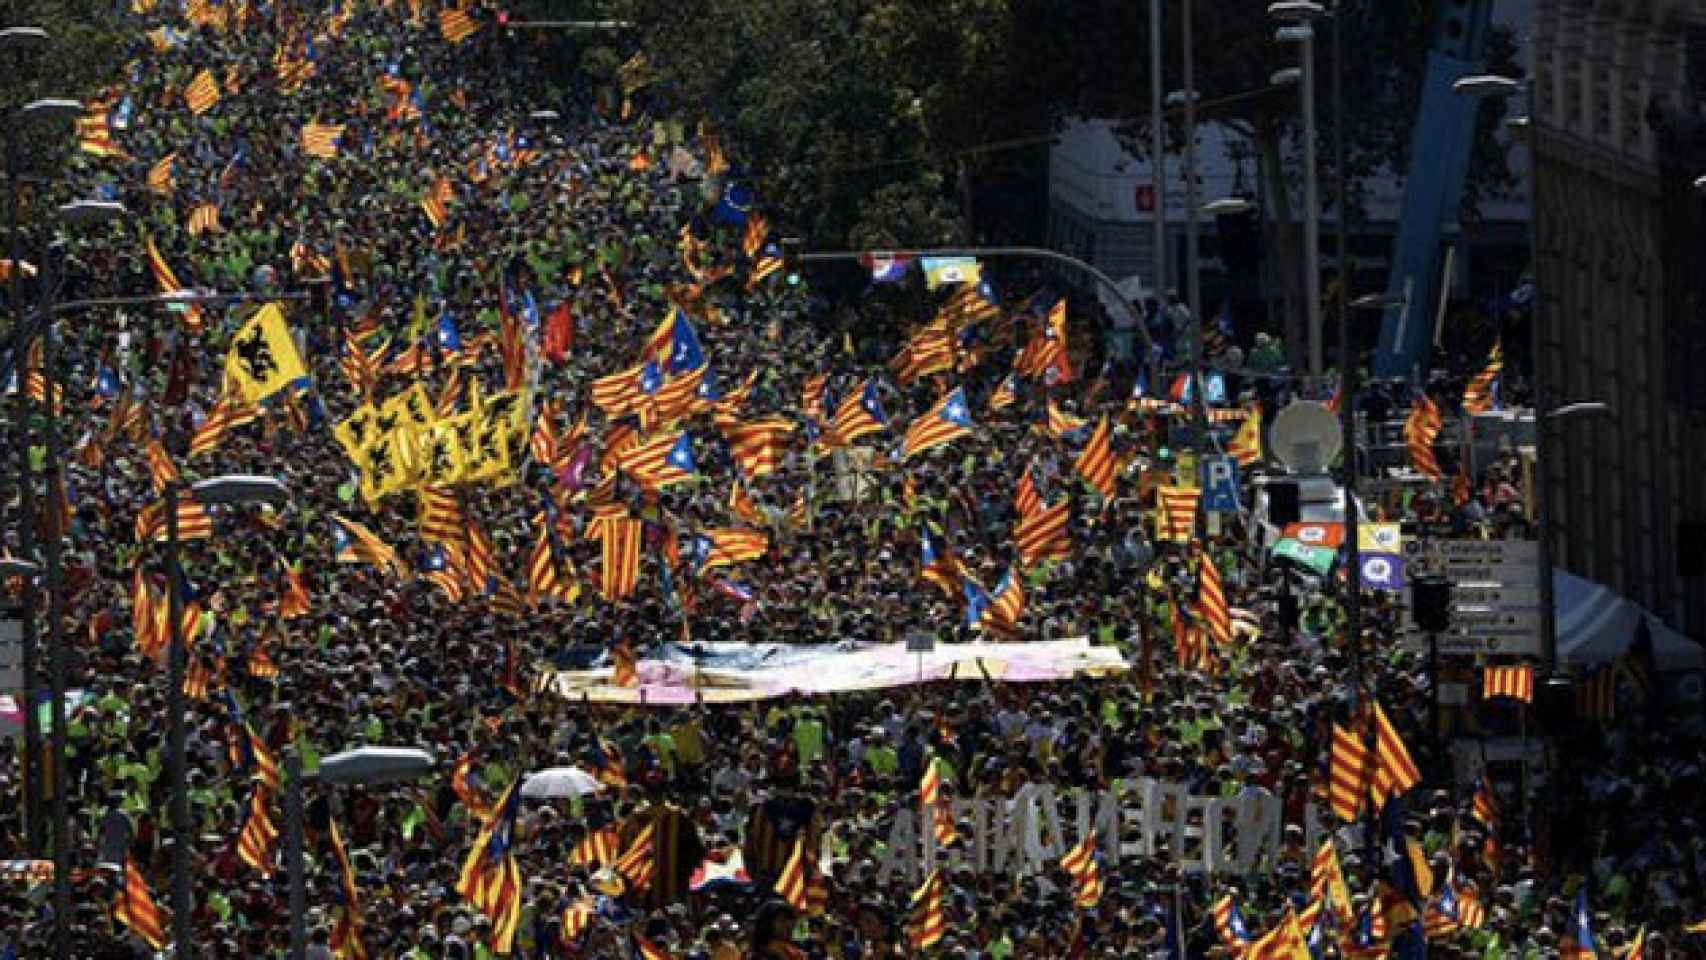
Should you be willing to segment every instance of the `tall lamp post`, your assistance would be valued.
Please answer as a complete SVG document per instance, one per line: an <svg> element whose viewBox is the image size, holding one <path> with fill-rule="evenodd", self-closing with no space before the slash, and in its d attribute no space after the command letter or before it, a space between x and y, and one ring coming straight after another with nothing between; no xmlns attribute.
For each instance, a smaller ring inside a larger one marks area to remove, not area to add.
<svg viewBox="0 0 1706 960"><path fill-rule="evenodd" d="M1553 569L1553 532L1551 528L1548 489L1550 464L1548 416L1540 413L1549 409L1548 392L1550 385L1545 374L1542 354L1545 342L1542 335L1544 295L1540 287L1538 233L1538 125L1531 96L1530 110L1526 123L1512 125L1523 137L1528 154L1529 238L1535 294L1530 307L1530 336L1532 405L1535 412L1535 446L1536 478L1533 504L1537 529L1538 589L1541 611L1541 636L1542 658L1548 676L1556 671L1556 627ZM1471 75L1453 82L1453 91L1460 95L1505 101L1531 89L1523 80L1497 75Z"/></svg>
<svg viewBox="0 0 1706 960"><path fill-rule="evenodd" d="M1313 21L1326 15L1322 5L1312 0L1282 0L1269 5L1268 14L1286 24L1277 31L1276 40L1299 42L1301 74L1300 94L1303 129L1304 169L1304 258L1305 306L1308 322L1308 355L1310 376L1321 377L1323 369L1323 325L1320 292L1320 207L1318 173Z"/></svg>
<svg viewBox="0 0 1706 960"><path fill-rule="evenodd" d="M8 195L8 237L10 268L8 303L14 314L12 356L22 358L28 350L22 285L23 241L20 227L22 145L28 124L44 121L66 121L81 115L84 107L74 100L47 97L4 109L0 132L5 136L4 158ZM41 733L35 709L37 668L36 631L33 612L37 599L33 582L27 582L22 599L24 610L21 652L25 709L23 779L27 844L32 855L41 856L46 838L41 802ZM19 517L19 553L26 557L34 553L35 511L28 437L28 399L21 389L16 397L14 430L20 492ZM16 26L0 29L0 50L11 53L11 67L21 71L24 52L42 47L50 38L46 30L36 26Z"/></svg>
<svg viewBox="0 0 1706 960"><path fill-rule="evenodd" d="M63 577L63 550L66 531L61 529L56 509L45 546L51 714L50 733L54 771L52 797L52 838L54 873L53 949L56 956L70 956L71 880L68 783L68 737L66 711L67 656L63 633L64 582ZM57 339L51 326L42 334L42 367L46 397L44 422L46 469L51 481L63 483L63 453L57 411L63 378L59 376ZM59 219L70 226L85 227L111 222L126 213L122 205L108 202L75 202L59 207ZM52 297L60 278L57 261L62 250L55 248L44 258L40 269L42 313L52 315Z"/></svg>
<svg viewBox="0 0 1706 960"><path fill-rule="evenodd" d="M292 747L285 754L287 783L286 806L286 866L289 887L290 935L289 960L304 960L307 942L305 876L302 845L303 829L303 787L305 778L328 784L360 784L369 785L418 779L431 771L435 762L432 754L420 748L369 746L346 751L325 758L310 779L303 776L300 754Z"/></svg>
<svg viewBox="0 0 1706 960"><path fill-rule="evenodd" d="M1153 240L1154 248L1153 271L1153 294L1158 307L1165 303L1169 258L1167 254L1165 119L1163 109L1164 57L1162 0L1149 0L1150 57L1151 152L1153 167Z"/></svg>
<svg viewBox="0 0 1706 960"><path fill-rule="evenodd" d="M186 486L179 480L167 484L164 493L165 508L169 646L168 701L168 758L171 787L170 817L174 842L172 869L173 939L176 960L193 957L193 895L190 856L192 838L187 785L184 677L186 666L181 607L183 590L177 508ZM197 482L187 487L190 496L203 505L269 504L280 507L290 499L287 486L275 476L224 475Z"/></svg>

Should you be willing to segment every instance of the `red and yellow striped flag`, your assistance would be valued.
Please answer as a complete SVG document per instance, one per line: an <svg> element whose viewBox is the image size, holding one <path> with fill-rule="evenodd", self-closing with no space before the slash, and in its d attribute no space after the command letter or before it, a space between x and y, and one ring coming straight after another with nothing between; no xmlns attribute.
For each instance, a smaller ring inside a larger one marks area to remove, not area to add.
<svg viewBox="0 0 1706 960"><path fill-rule="evenodd" d="M805 856L806 831L802 830L797 839L791 854L778 877L774 887L775 892L794 909L803 914L807 911Z"/></svg>
<svg viewBox="0 0 1706 960"><path fill-rule="evenodd" d="M152 438L144 449L149 468L152 485L156 495L163 495L168 484L180 479L180 473L162 444L158 438Z"/></svg>
<svg viewBox="0 0 1706 960"><path fill-rule="evenodd" d="M1203 620L1209 640L1218 645L1227 646L1231 644L1232 634L1230 610L1219 571L1209 551L1205 549L1200 553L1198 568L1198 610Z"/></svg>
<svg viewBox="0 0 1706 960"><path fill-rule="evenodd" d="M1518 700L1524 703L1532 703L1534 695L1534 674L1533 667L1528 665L1488 666L1484 668L1483 699L1490 699L1496 697L1506 697Z"/></svg>
<svg viewBox="0 0 1706 960"><path fill-rule="evenodd" d="M908 927L909 944L916 950L930 949L944 938L946 925L944 909L944 883L938 869L931 872L911 897L909 910L911 917Z"/></svg>
<svg viewBox="0 0 1706 960"><path fill-rule="evenodd" d="M460 44L480 30L480 24L471 17L467 10L452 8L441 10L439 17L441 36L450 44Z"/></svg>
<svg viewBox="0 0 1706 960"><path fill-rule="evenodd" d="M1407 748L1377 701L1371 703L1375 736L1371 798L1376 809L1381 808L1389 797L1403 794L1421 781L1421 775Z"/></svg>
<svg viewBox="0 0 1706 960"><path fill-rule="evenodd" d="M126 858L124 883L113 908L113 918L127 927L156 950L163 950L167 941L164 915L153 899L146 880L132 859Z"/></svg>
<svg viewBox="0 0 1706 960"><path fill-rule="evenodd" d="M1074 903L1081 909L1088 910L1096 907L1102 896L1104 889L1100 868L1095 858L1096 835L1092 831L1060 859L1060 867L1075 879Z"/></svg>
<svg viewBox="0 0 1706 960"><path fill-rule="evenodd" d="M212 203L202 203L195 207L190 214L187 225L187 231L192 236L198 236L204 233L216 233L221 232L222 228L219 221L219 207Z"/></svg>
<svg viewBox="0 0 1706 960"><path fill-rule="evenodd" d="M441 175L424 194L421 202L422 210L436 229L443 229L450 216L449 204L455 197L454 187L449 178Z"/></svg>
<svg viewBox="0 0 1706 960"><path fill-rule="evenodd" d="M345 129L345 124L324 124L312 122L301 127L301 144L305 154L326 159L331 159L337 156L340 141Z"/></svg>
<svg viewBox="0 0 1706 960"><path fill-rule="evenodd" d="M332 820L329 825L329 841L340 872L340 881L344 899L339 915L330 934L330 945L334 956L342 960L365 960L367 954L360 935L363 909L356 881L356 876L336 821Z"/></svg>
<svg viewBox="0 0 1706 960"><path fill-rule="evenodd" d="M783 453L795 429L793 422L780 418L770 418L750 423L737 423L721 427L724 439L728 444L731 456L749 482L771 474L780 464Z"/></svg>
<svg viewBox="0 0 1706 960"><path fill-rule="evenodd" d="M1331 809L1337 818L1346 822L1355 822L1360 815L1369 784L1369 753L1360 735L1342 725L1334 724L1330 759L1330 777L1329 794Z"/></svg>
<svg viewBox="0 0 1706 960"><path fill-rule="evenodd" d="M1193 537L1200 489L1190 487L1162 486L1157 489L1156 539L1187 543Z"/></svg>
<svg viewBox="0 0 1706 960"><path fill-rule="evenodd" d="M1497 383L1503 368L1502 343L1495 342L1489 354L1486 365L1466 386L1462 400L1462 407L1465 414L1471 416L1491 410L1495 406Z"/></svg>
<svg viewBox="0 0 1706 960"><path fill-rule="evenodd" d="M203 69L184 90L184 100L187 107L193 114L200 116L217 104L220 98L220 85L210 70Z"/></svg>
<svg viewBox="0 0 1706 960"><path fill-rule="evenodd" d="M257 784L252 794L247 818L237 840L237 852L241 860L258 871L264 876L270 877L275 870L274 855L278 832L268 813L270 790L263 784Z"/></svg>
<svg viewBox="0 0 1706 960"><path fill-rule="evenodd" d="M170 195L174 188L174 164L177 156L175 152L168 154L159 160L151 167L146 179L146 185L151 192L162 195Z"/></svg>
<svg viewBox="0 0 1706 960"><path fill-rule="evenodd" d="M1112 500L1116 492L1118 475L1122 466L1111 445L1111 428L1109 418L1104 415L1074 465L1075 469L1089 485L1096 489L1105 500Z"/></svg>
<svg viewBox="0 0 1706 960"><path fill-rule="evenodd" d="M1020 517L1014 531L1014 539L1021 566L1030 567L1046 559L1066 559L1070 554L1070 542L1068 528L1070 503L1064 498L1057 505L1041 509L1034 513Z"/></svg>
<svg viewBox="0 0 1706 960"><path fill-rule="evenodd" d="M631 887L637 890L643 890L649 887L656 874L655 836L656 832L656 820L647 823L614 865L614 869L626 879Z"/></svg>
<svg viewBox="0 0 1706 960"><path fill-rule="evenodd" d="M173 270L154 242L151 236L145 238L145 251L159 292L170 294L184 289L185 285L180 283ZM203 314L199 305L190 303L183 314L183 322L188 331L193 334L201 331L204 323Z"/></svg>
<svg viewBox="0 0 1706 960"><path fill-rule="evenodd" d="M1432 447L1442 427L1443 422L1437 405L1430 396L1423 392L1417 395L1403 431L1412 467L1419 473L1432 480L1439 480L1444 476Z"/></svg>
<svg viewBox="0 0 1706 960"><path fill-rule="evenodd" d="M617 602L633 594L637 586L640 561L640 548L644 523L636 518L608 518L601 529L602 549L602 564L600 574L600 589L607 600Z"/></svg>

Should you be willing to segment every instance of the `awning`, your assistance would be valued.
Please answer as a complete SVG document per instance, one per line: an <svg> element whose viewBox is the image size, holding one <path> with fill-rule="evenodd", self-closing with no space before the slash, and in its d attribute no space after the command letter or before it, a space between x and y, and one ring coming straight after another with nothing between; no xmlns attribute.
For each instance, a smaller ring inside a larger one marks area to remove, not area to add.
<svg viewBox="0 0 1706 960"><path fill-rule="evenodd" d="M1579 666L1591 666L1611 661L1623 653L1634 639L1639 624L1644 617L1653 639L1654 661L1661 671L1699 670L1706 666L1706 653L1700 645L1665 625L1661 620L1604 585L1554 569L1554 601L1558 657L1561 663Z"/></svg>

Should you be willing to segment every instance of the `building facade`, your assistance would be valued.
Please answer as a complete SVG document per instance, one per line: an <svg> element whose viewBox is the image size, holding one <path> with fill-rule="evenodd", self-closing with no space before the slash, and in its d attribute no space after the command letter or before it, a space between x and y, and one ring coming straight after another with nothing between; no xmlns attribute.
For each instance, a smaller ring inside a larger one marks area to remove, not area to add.
<svg viewBox="0 0 1706 960"><path fill-rule="evenodd" d="M1558 565L1611 587L1697 640L1706 638L1706 583L1698 568L1702 521L1706 521L1706 199L1693 183L1706 172L1706 0L1538 0L1532 46L1537 148L1538 317L1535 348L1544 380L1542 406L1597 400L1611 404L1615 418L1601 422L1565 418L1549 425L1547 457L1540 470L1550 506Z"/></svg>

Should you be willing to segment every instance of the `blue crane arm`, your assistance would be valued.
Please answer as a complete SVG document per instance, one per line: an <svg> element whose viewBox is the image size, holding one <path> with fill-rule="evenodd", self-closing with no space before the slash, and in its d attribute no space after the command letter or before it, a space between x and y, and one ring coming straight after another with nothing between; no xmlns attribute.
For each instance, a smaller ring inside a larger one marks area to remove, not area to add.
<svg viewBox="0 0 1706 960"><path fill-rule="evenodd" d="M1372 369L1376 377L1407 377L1427 361L1432 339L1432 321L1440 285L1442 238L1445 226L1458 220L1474 137L1480 100L1453 92L1454 81L1478 71L1483 58L1492 0L1437 0L1434 45L1427 64L1420 106L1413 129L1403 208L1389 273L1387 293L1404 298L1404 304L1387 308Z"/></svg>

